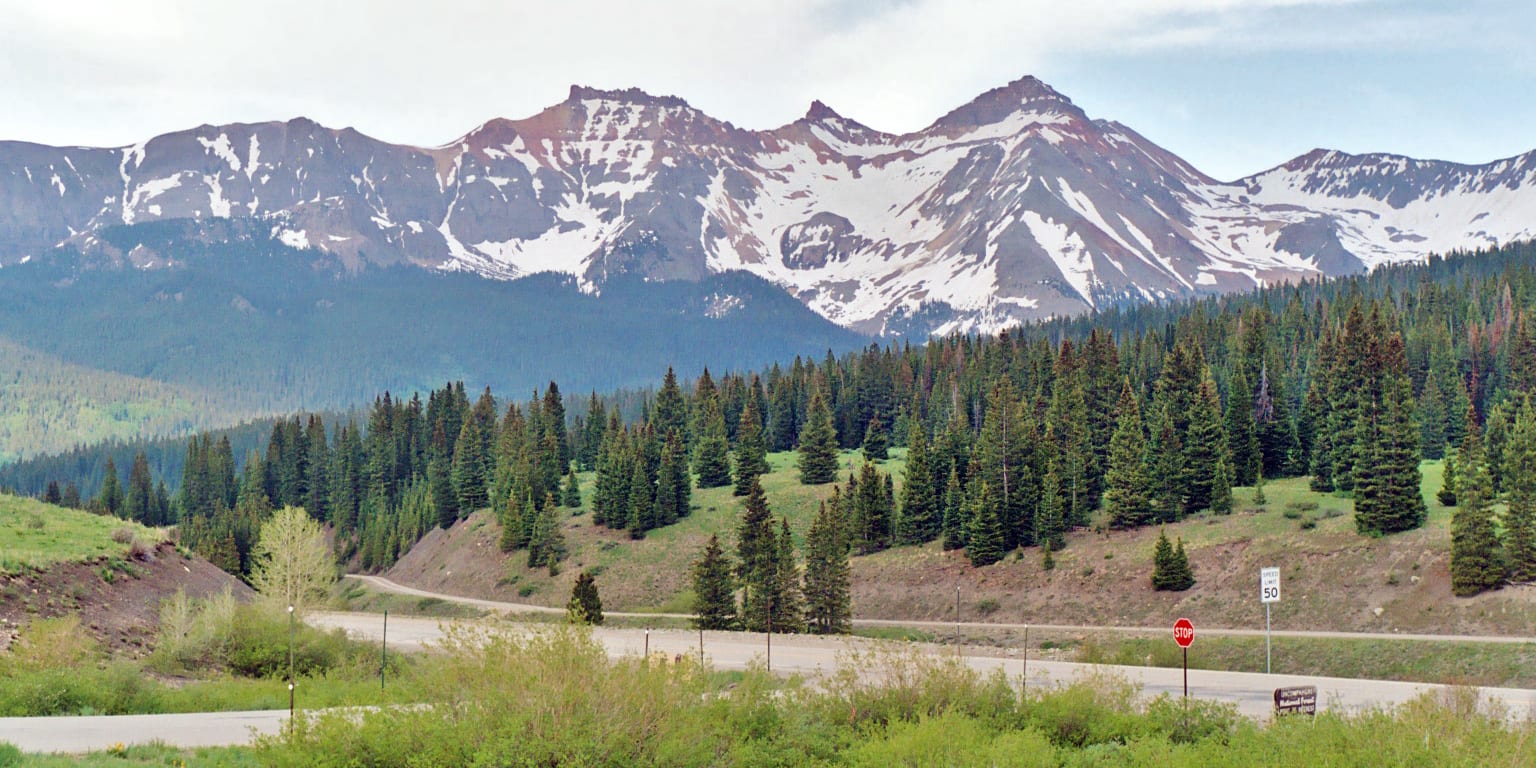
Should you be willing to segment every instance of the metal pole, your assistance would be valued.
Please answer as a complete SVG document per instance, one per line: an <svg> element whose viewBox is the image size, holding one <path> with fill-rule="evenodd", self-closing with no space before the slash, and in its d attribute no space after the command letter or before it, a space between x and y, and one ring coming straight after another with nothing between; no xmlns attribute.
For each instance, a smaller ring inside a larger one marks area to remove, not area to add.
<svg viewBox="0 0 1536 768"><path fill-rule="evenodd" d="M1023 660L1022 683L1023 691L1027 693L1027 670L1029 651L1029 625L1026 624L1024 628L1024 649Z"/></svg>
<svg viewBox="0 0 1536 768"><path fill-rule="evenodd" d="M956 596L955 606L956 616L955 620L956 630L957 653L958 654L961 637L960 621L961 621L960 605L961 589L957 584L955 592Z"/></svg>
<svg viewBox="0 0 1536 768"><path fill-rule="evenodd" d="M771 648L772 626L772 604L770 601L767 617L767 635L766 633L767 645L766 669L771 672Z"/></svg>
<svg viewBox="0 0 1536 768"><path fill-rule="evenodd" d="M383 629L381 637L381 665L380 670L381 692L384 690L385 682L387 658L387 623L388 613L386 608L383 614Z"/></svg>
<svg viewBox="0 0 1536 768"><path fill-rule="evenodd" d="M1266 674L1271 674L1271 642L1270 629L1271 631L1270 615L1271 611L1269 603L1265 603L1266 613Z"/></svg>
<svg viewBox="0 0 1536 768"><path fill-rule="evenodd" d="M289 663L288 688L290 696L290 706L289 731L291 736L293 731L295 704L294 657L294 647L295 625L294 607L291 603L288 607L289 623Z"/></svg>
<svg viewBox="0 0 1536 768"><path fill-rule="evenodd" d="M1187 707L1188 689L1188 675L1187 652L1187 647L1183 647L1183 694Z"/></svg>
<svg viewBox="0 0 1536 768"><path fill-rule="evenodd" d="M699 659L701 666L701 668L705 661L704 648L704 638L702 625L698 628L699 650Z"/></svg>
<svg viewBox="0 0 1536 768"><path fill-rule="evenodd" d="M649 665L649 640L650 630L647 628L644 632L644 655Z"/></svg>

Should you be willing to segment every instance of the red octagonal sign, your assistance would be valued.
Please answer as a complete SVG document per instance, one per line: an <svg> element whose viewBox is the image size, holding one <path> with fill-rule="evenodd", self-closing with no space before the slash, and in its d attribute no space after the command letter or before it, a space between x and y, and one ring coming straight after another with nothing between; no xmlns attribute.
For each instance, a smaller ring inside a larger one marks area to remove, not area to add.
<svg viewBox="0 0 1536 768"><path fill-rule="evenodd" d="M1174 639L1179 646L1183 648L1187 648L1192 644L1194 637L1194 628L1192 623L1186 618L1179 618L1174 625L1173 629Z"/></svg>

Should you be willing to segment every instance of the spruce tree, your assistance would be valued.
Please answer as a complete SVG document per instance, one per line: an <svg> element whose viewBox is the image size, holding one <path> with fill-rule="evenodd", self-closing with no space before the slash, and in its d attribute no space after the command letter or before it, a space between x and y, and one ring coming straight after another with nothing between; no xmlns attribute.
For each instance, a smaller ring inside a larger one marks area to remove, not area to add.
<svg viewBox="0 0 1536 768"><path fill-rule="evenodd" d="M1162 591L1183 591L1194 585L1194 579L1183 546L1181 537L1176 549L1166 537L1166 532L1160 530L1154 551L1154 566L1152 581L1154 589Z"/></svg>
<svg viewBox="0 0 1536 768"><path fill-rule="evenodd" d="M655 500L654 489L646 473L643 461L636 460L634 464L627 498L629 506L626 512L626 528L631 539L642 539L646 532L656 527L655 514Z"/></svg>
<svg viewBox="0 0 1536 768"><path fill-rule="evenodd" d="M106 463L103 482L95 503L98 513L107 515L120 516L124 502L124 494L114 461L109 457Z"/></svg>
<svg viewBox="0 0 1536 768"><path fill-rule="evenodd" d="M1469 419L1466 436L1459 452L1458 507L1452 518L1451 527L1452 543L1450 569L1453 593L1464 598L1501 585L1504 578L1504 569L1493 514L1493 493L1479 432L1475 420Z"/></svg>
<svg viewBox="0 0 1536 768"><path fill-rule="evenodd" d="M488 501L485 456L478 448L483 442L478 419L468 417L464 422L457 441L452 470L453 483L456 490L459 508L466 513L470 513L487 505Z"/></svg>
<svg viewBox="0 0 1536 768"><path fill-rule="evenodd" d="M743 515L737 528L737 566L739 578L744 581L750 578L754 571L762 568L772 560L773 547L772 542L771 512L760 483L754 480L745 501Z"/></svg>
<svg viewBox="0 0 1536 768"><path fill-rule="evenodd" d="M853 544L860 554L870 554L887 548L891 540L891 503L887 496L884 480L872 464L866 462L862 466L856 483L850 483L849 494L853 496L854 505L853 526Z"/></svg>
<svg viewBox="0 0 1536 768"><path fill-rule="evenodd" d="M1191 405L1188 434L1183 444L1183 471L1179 478L1185 492L1184 513L1189 514L1210 507L1217 464L1224 460L1226 442L1221 423L1218 399L1214 383L1208 369L1197 390L1197 394Z"/></svg>
<svg viewBox="0 0 1536 768"><path fill-rule="evenodd" d="M159 520L156 508L153 483L146 455L143 451L137 451L131 465L126 493L124 499L122 513L127 519L149 526L156 526L168 523L168 520Z"/></svg>
<svg viewBox="0 0 1536 768"><path fill-rule="evenodd" d="M562 505L569 508L576 509L581 507L582 501L578 479L573 465L567 475L562 491Z"/></svg>
<svg viewBox="0 0 1536 768"><path fill-rule="evenodd" d="M753 479L771 471L766 459L767 447L755 398L748 397L744 404L737 432L737 443L735 451L735 484L733 496L746 496Z"/></svg>
<svg viewBox="0 0 1536 768"><path fill-rule="evenodd" d="M942 527L942 548L947 551L965 548L969 527L969 517L966 511L966 504L963 490L956 469L952 464L945 494Z"/></svg>
<svg viewBox="0 0 1536 768"><path fill-rule="evenodd" d="M939 500L932 483L933 471L930 465L928 443L925 431L920 424L915 424L911 430L900 510L895 540L900 544L920 544L937 538L940 532L942 517Z"/></svg>
<svg viewBox="0 0 1536 768"><path fill-rule="evenodd" d="M1516 583L1526 583L1536 580L1536 406L1527 398L1517 412L1506 454L1506 476L1509 480L1507 509L1504 519L1508 573L1509 579Z"/></svg>
<svg viewBox="0 0 1536 768"><path fill-rule="evenodd" d="M865 459L872 462L883 461L889 458L888 450L889 444L889 439L884 426L878 414L875 414L866 427L862 448Z"/></svg>
<svg viewBox="0 0 1536 768"><path fill-rule="evenodd" d="M1124 381L1116 410L1118 416L1110 444L1105 482L1104 504L1110 515L1110 527L1118 529L1136 528L1154 522L1155 514L1152 502L1152 484L1147 475L1146 439L1138 401L1127 377Z"/></svg>
<svg viewBox="0 0 1536 768"><path fill-rule="evenodd" d="M833 513L822 503L806 539L805 595L807 620L812 631L822 634L846 633L849 629L851 618L849 547L841 525Z"/></svg>
<svg viewBox="0 0 1536 768"><path fill-rule="evenodd" d="M650 423L663 438L674 432L678 433L686 446L689 442L690 437L685 403L673 369L669 367L665 375L662 387L658 391L651 417Z"/></svg>
<svg viewBox="0 0 1536 768"><path fill-rule="evenodd" d="M983 567L1000 561L1005 555L1002 525L996 511L996 504L989 485L982 481L976 497L972 502L972 513L966 553L973 567Z"/></svg>
<svg viewBox="0 0 1536 768"><path fill-rule="evenodd" d="M1233 508L1232 487L1232 469L1226 458L1218 459L1213 479L1210 509L1214 513L1220 515L1226 515L1231 513Z"/></svg>
<svg viewBox="0 0 1536 768"><path fill-rule="evenodd" d="M832 482L836 478L838 453L837 442L830 411L819 389L811 398L806 424L799 437L798 462L801 484L816 485Z"/></svg>
<svg viewBox="0 0 1536 768"><path fill-rule="evenodd" d="M732 573L732 568L719 543L718 536L712 534L699 560L694 563L692 570L692 579L694 594L694 624L696 628L707 630L730 630L736 628L735 580Z"/></svg>
<svg viewBox="0 0 1536 768"><path fill-rule="evenodd" d="M1437 493L1437 501L1443 506L1455 506L1457 502L1456 484L1458 471L1457 466L1457 458L1454 451L1447 451L1445 455L1441 487Z"/></svg>
<svg viewBox="0 0 1536 768"><path fill-rule="evenodd" d="M1064 503L1060 491L1060 481L1053 463L1043 478L1041 496L1034 523L1037 542L1059 552L1066 544L1064 516L1065 512Z"/></svg>
<svg viewBox="0 0 1536 768"><path fill-rule="evenodd" d="M786 518L781 518L780 533L777 540L770 620L773 632L796 633L805 631L805 600L801 584L800 570L796 561L791 530Z"/></svg>
<svg viewBox="0 0 1536 768"><path fill-rule="evenodd" d="M571 596L566 607L568 619L571 623L601 626L604 621L601 601L595 581L595 574L590 570L584 570L575 580Z"/></svg>
<svg viewBox="0 0 1536 768"><path fill-rule="evenodd" d="M1264 492L1265 481L1262 469L1255 480L1252 502L1257 508L1263 508L1267 503L1267 498Z"/></svg>
<svg viewBox="0 0 1536 768"><path fill-rule="evenodd" d="M1383 402L1378 408L1362 408L1363 419L1357 428L1364 447L1355 470L1354 488L1357 530L1364 534L1389 534L1413 529L1422 525L1428 514L1422 495L1420 470L1421 433L1414 422L1411 386L1405 375L1391 378L1384 386Z"/></svg>
<svg viewBox="0 0 1536 768"><path fill-rule="evenodd" d="M1254 402L1248 380L1239 367L1232 380L1225 417L1225 428L1227 443L1227 454L1231 463L1231 476L1229 485L1247 486L1253 484L1255 478L1262 467L1262 455L1254 415Z"/></svg>
<svg viewBox="0 0 1536 768"><path fill-rule="evenodd" d="M718 397L711 397L703 402L702 428L696 442L694 470L698 478L698 488L720 487L731 484L728 437Z"/></svg>

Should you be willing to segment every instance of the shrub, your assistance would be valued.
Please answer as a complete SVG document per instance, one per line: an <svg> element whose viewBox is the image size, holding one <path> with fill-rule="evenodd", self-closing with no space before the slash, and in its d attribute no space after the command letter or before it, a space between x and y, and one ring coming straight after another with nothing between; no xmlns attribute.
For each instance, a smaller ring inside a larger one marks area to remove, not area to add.
<svg viewBox="0 0 1536 768"><path fill-rule="evenodd" d="M991 598L986 598L977 602L974 607L975 612L981 616L989 616L997 612L1000 608L998 601Z"/></svg>
<svg viewBox="0 0 1536 768"><path fill-rule="evenodd" d="M257 605L242 605L235 610L229 640L227 664L230 670L238 674L253 677L286 677L289 663L290 629L288 614ZM295 675L310 675L322 673L337 665L347 653L349 645L342 630L327 633L303 624L295 624L292 630L293 663Z"/></svg>
<svg viewBox="0 0 1536 768"><path fill-rule="evenodd" d="M21 765L23 761L23 755L19 748L8 742L0 741L0 768L8 768L11 766Z"/></svg>
<svg viewBox="0 0 1536 768"><path fill-rule="evenodd" d="M112 532L111 538L115 543L127 545L134 540L134 533L132 529L127 527L119 527Z"/></svg>

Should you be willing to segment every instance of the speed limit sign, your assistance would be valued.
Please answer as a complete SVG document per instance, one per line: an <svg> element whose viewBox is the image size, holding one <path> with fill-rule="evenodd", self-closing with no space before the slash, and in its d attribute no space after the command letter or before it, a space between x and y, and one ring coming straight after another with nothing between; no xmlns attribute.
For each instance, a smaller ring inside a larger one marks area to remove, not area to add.
<svg viewBox="0 0 1536 768"><path fill-rule="evenodd" d="M1261 602L1266 604L1280 601L1281 593L1280 568L1275 567L1261 569Z"/></svg>

